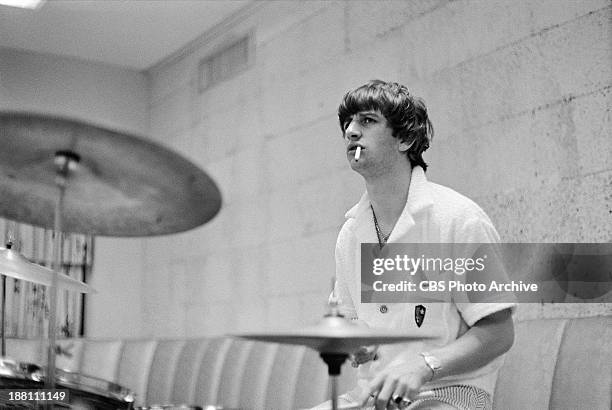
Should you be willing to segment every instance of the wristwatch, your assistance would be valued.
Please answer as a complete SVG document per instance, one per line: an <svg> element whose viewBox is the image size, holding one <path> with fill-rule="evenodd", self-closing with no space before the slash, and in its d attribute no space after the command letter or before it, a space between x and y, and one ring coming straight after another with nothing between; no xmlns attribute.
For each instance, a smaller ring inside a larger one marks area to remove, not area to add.
<svg viewBox="0 0 612 410"><path fill-rule="evenodd" d="M421 352L420 354L423 358L428 367L432 370L432 376L429 381L431 381L436 375L439 370L442 369L441 361L435 356L430 354L429 352Z"/></svg>

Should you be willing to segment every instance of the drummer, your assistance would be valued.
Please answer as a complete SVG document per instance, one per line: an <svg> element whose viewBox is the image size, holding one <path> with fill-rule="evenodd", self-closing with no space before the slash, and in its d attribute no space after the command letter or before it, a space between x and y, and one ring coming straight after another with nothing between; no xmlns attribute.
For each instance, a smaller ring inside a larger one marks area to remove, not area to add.
<svg viewBox="0 0 612 410"><path fill-rule="evenodd" d="M455 191L428 181L425 173L427 166L421 155L429 146L434 132L424 102L411 94L404 85L374 80L346 93L338 109L339 121L346 146L347 159L352 169L363 177L366 189L360 201L345 214L346 220L337 238L335 294L339 297L341 310L345 316L362 321L369 326L392 329L418 335L425 330L436 339L431 343L415 343L364 349L354 356L359 369L359 387L341 397L343 403L359 403L373 405L378 409L404 407L410 401L409 409L491 409L494 384L504 353L513 345L514 333L512 318L513 303L406 303L390 304L360 303L360 270L359 259L361 243L377 241L381 249L387 243L484 243L499 242L499 236L487 215L477 204Z"/></svg>

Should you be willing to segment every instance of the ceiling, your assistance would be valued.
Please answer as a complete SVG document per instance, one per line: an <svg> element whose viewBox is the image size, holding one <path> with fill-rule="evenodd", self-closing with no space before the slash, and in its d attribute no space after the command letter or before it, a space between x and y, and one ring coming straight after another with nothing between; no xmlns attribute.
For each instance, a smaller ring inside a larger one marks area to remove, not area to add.
<svg viewBox="0 0 612 410"><path fill-rule="evenodd" d="M35 11L0 5L0 46L72 57L139 70L146 70L183 47L252 1L248 0L48 0Z"/></svg>

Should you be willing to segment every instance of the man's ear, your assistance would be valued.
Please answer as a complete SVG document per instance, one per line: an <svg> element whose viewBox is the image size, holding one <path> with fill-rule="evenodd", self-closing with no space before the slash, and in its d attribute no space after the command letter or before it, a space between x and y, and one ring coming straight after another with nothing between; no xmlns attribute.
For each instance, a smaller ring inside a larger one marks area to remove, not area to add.
<svg viewBox="0 0 612 410"><path fill-rule="evenodd" d="M414 144L415 140L414 140L409 144L405 141L401 141L398 148L400 152L405 152L409 150L412 146Z"/></svg>

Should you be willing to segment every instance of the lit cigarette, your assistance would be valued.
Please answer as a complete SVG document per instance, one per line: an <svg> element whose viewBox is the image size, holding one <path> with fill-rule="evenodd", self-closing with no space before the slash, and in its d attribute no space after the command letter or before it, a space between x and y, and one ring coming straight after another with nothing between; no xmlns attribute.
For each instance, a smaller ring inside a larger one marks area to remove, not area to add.
<svg viewBox="0 0 612 410"><path fill-rule="evenodd" d="M358 146L355 153L354 159L357 161L359 160L361 152L362 147L360 146Z"/></svg>

